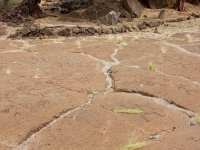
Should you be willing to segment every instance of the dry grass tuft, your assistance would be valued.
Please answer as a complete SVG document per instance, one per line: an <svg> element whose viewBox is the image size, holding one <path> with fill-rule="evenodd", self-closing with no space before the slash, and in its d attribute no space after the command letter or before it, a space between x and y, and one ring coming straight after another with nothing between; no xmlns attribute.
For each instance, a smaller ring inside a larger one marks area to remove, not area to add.
<svg viewBox="0 0 200 150"><path fill-rule="evenodd" d="M190 34L186 34L185 36L185 40L188 42L191 42L193 39L191 35Z"/></svg>
<svg viewBox="0 0 200 150"><path fill-rule="evenodd" d="M167 49L166 47L162 46L161 49L162 53L166 53Z"/></svg>
<svg viewBox="0 0 200 150"><path fill-rule="evenodd" d="M153 62L149 62L148 65L148 69L151 71L155 70L155 66L154 66Z"/></svg>
<svg viewBox="0 0 200 150"><path fill-rule="evenodd" d="M114 35L108 35L107 38L108 43L109 42L113 42L115 38Z"/></svg>
<svg viewBox="0 0 200 150"><path fill-rule="evenodd" d="M146 146L146 143L144 142L140 143L136 143L136 144L129 143L121 148L119 149L122 150L137 150L138 149Z"/></svg>
<svg viewBox="0 0 200 150"><path fill-rule="evenodd" d="M133 114L139 114L143 112L144 111L139 110L125 109L122 110L116 109L113 111L116 113L120 113Z"/></svg>
<svg viewBox="0 0 200 150"><path fill-rule="evenodd" d="M120 35L119 34L116 38L116 44L121 44L123 41L123 37Z"/></svg>
<svg viewBox="0 0 200 150"><path fill-rule="evenodd" d="M194 118L195 123L200 124L200 114L196 114Z"/></svg>

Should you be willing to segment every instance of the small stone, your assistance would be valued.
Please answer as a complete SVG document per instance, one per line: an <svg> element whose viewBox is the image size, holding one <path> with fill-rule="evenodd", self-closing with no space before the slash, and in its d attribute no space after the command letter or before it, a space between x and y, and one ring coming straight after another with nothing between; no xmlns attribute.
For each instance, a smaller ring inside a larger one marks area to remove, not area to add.
<svg viewBox="0 0 200 150"><path fill-rule="evenodd" d="M22 31L22 35L26 35L32 31L28 28L23 28Z"/></svg>
<svg viewBox="0 0 200 150"><path fill-rule="evenodd" d="M8 26L12 26L12 22L8 22L7 24Z"/></svg>
<svg viewBox="0 0 200 150"><path fill-rule="evenodd" d="M85 33L83 31L82 33L78 33L78 36L85 36Z"/></svg>
<svg viewBox="0 0 200 150"><path fill-rule="evenodd" d="M196 124L194 122L190 122L189 124L190 126L194 126Z"/></svg>
<svg viewBox="0 0 200 150"><path fill-rule="evenodd" d="M142 24L138 24L138 28L141 30L148 28L147 27L143 22Z"/></svg>
<svg viewBox="0 0 200 150"><path fill-rule="evenodd" d="M96 31L100 36L101 34L101 29L99 28L97 28Z"/></svg>
<svg viewBox="0 0 200 150"><path fill-rule="evenodd" d="M70 35L70 31L69 30L65 30L64 33L65 36L69 36Z"/></svg>
<svg viewBox="0 0 200 150"><path fill-rule="evenodd" d="M158 16L159 19L163 19L165 14L165 10L161 10Z"/></svg>
<svg viewBox="0 0 200 150"><path fill-rule="evenodd" d="M94 34L95 32L95 28L93 27L89 27L88 30L90 33Z"/></svg>
<svg viewBox="0 0 200 150"><path fill-rule="evenodd" d="M106 34L107 32L108 31L104 28L102 28L101 31L103 34Z"/></svg>
<svg viewBox="0 0 200 150"><path fill-rule="evenodd" d="M50 29L46 28L45 27L44 32L43 34L47 36L53 35L52 34L52 33Z"/></svg>
<svg viewBox="0 0 200 150"><path fill-rule="evenodd" d="M128 29L128 31L133 32L133 29L131 27L127 27Z"/></svg>
<svg viewBox="0 0 200 150"><path fill-rule="evenodd" d="M110 28L107 29L107 34L111 34L112 33L112 29Z"/></svg>
<svg viewBox="0 0 200 150"><path fill-rule="evenodd" d="M122 33L126 31L125 30L124 27L121 27L121 31Z"/></svg>
<svg viewBox="0 0 200 150"><path fill-rule="evenodd" d="M116 32L116 28L110 28L112 29L112 33L115 34L116 34L117 30Z"/></svg>
<svg viewBox="0 0 200 150"><path fill-rule="evenodd" d="M74 28L72 29L73 33L79 33L79 28Z"/></svg>
<svg viewBox="0 0 200 150"><path fill-rule="evenodd" d="M59 37L60 36L64 36L65 34L63 30L62 30L58 32Z"/></svg>
<svg viewBox="0 0 200 150"><path fill-rule="evenodd" d="M117 32L121 32L121 27L118 26L116 29Z"/></svg>
<svg viewBox="0 0 200 150"><path fill-rule="evenodd" d="M85 33L86 29L81 27L80 29L79 27L79 33Z"/></svg>
<svg viewBox="0 0 200 150"><path fill-rule="evenodd" d="M30 30L34 32L36 31L36 27L31 27L31 29Z"/></svg>
<svg viewBox="0 0 200 150"><path fill-rule="evenodd" d="M158 33L158 29L156 28L155 27L154 33Z"/></svg>

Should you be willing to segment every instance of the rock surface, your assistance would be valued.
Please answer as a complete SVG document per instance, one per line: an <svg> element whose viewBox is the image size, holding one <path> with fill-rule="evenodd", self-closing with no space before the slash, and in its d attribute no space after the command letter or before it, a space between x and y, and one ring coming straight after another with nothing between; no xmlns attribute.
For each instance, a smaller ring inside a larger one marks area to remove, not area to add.
<svg viewBox="0 0 200 150"><path fill-rule="evenodd" d="M122 1L123 3L123 8L129 12L132 18L134 18L139 17L137 18L141 17L142 9L142 7L139 1L138 3L138 0L124 0Z"/></svg>
<svg viewBox="0 0 200 150"><path fill-rule="evenodd" d="M54 39L48 39L48 36L43 36L38 39L7 39L3 36L0 37L0 140L0 149L11 150L37 150L44 149L52 150L59 149L86 150L90 149L99 150L111 150L121 149L125 144L132 143L145 142L146 146L140 149L151 150L164 149L198 150L200 145L199 134L199 125L194 116L200 112L199 96L200 98L199 61L200 53L198 49L200 39L199 24L200 18L192 19L194 15L189 20L183 19L178 23L177 15L187 18L189 13L183 13L166 11L166 20L173 20L169 22L161 22L158 27L151 18L158 16L160 10L148 10L152 13L144 12L150 18L135 19L133 24L121 24L115 27L88 26L88 24L65 23L69 26L55 27L47 27L49 21L55 26L64 23L57 18L53 17L48 20L40 20L44 26L35 26L36 22L24 24L24 38L31 35L51 33ZM22 36L22 30L8 25L6 30L9 34L18 32ZM140 110L139 114L117 113L118 110ZM141 23L147 28L141 31L135 26ZM76 37L78 34L93 35ZM174 17L169 18L170 13L175 13ZM64 36L55 36L58 32ZM112 35L104 35L108 33L116 33ZM104 34L101 36L95 34Z"/></svg>

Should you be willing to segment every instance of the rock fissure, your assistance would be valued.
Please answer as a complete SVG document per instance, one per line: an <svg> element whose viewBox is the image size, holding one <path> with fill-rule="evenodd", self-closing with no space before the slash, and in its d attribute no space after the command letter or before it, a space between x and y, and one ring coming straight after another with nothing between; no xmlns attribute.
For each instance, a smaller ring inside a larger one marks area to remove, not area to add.
<svg viewBox="0 0 200 150"><path fill-rule="evenodd" d="M119 89L115 90L116 92L131 93L132 93L139 96L144 97L156 103L165 107L167 107L171 109L179 111L188 115L190 118L195 116L195 113L187 109L182 106L177 104L174 102L170 103L165 100L154 95L146 92L141 91L137 91L131 90L133 91L128 91L124 89Z"/></svg>
<svg viewBox="0 0 200 150"><path fill-rule="evenodd" d="M31 143L37 136L39 134L45 130L49 128L55 124L56 122L70 114L81 109L82 108L87 106L90 105L93 99L93 94L88 94L88 101L80 106L76 107L76 108L61 112L60 116L53 117L56 118L48 122L44 123L40 125L36 128L30 131L29 132L26 137L23 141L21 141L20 145L16 146L15 147L20 150L26 150L29 143Z"/></svg>
<svg viewBox="0 0 200 150"><path fill-rule="evenodd" d="M138 94L136 95L141 96L147 98L152 101L156 103L165 107L167 107L171 109L179 111L186 114L186 116L187 114L189 118L190 116L190 118L195 116L195 113L187 109L182 106L179 105L174 102L170 103L165 100L161 98L155 97L144 95L140 93L136 93L138 92L134 93L134 94Z"/></svg>
<svg viewBox="0 0 200 150"><path fill-rule="evenodd" d="M25 52L27 51L21 50L9 50L11 51L6 51L0 52L1 53L14 53Z"/></svg>
<svg viewBox="0 0 200 150"><path fill-rule="evenodd" d="M185 80L193 83L197 85L200 85L198 82L184 77L182 76L174 75L162 72L160 71L156 71L159 73L165 75L171 76L178 77Z"/></svg>
<svg viewBox="0 0 200 150"><path fill-rule="evenodd" d="M200 57L200 55L196 53L193 53L181 47L180 45L168 43L164 42L166 43L162 43L168 46L170 46L178 49L178 50L187 54L195 56Z"/></svg>
<svg viewBox="0 0 200 150"><path fill-rule="evenodd" d="M180 78L193 83L197 85L200 85L198 82L184 77L182 76L171 74L157 70L156 71L156 72L161 74L169 76L176 77ZM138 68L142 69L147 70L147 69L140 66L130 66L134 68Z"/></svg>
<svg viewBox="0 0 200 150"><path fill-rule="evenodd" d="M165 131L162 131L159 133L158 134L149 136L149 137L148 141L152 141L155 140L160 137L167 133L169 133L173 132L176 128L177 127L173 127L173 129Z"/></svg>
<svg viewBox="0 0 200 150"><path fill-rule="evenodd" d="M107 61L98 59L90 55L84 53L80 53L83 55L88 56L88 57L100 62L102 62L104 66L102 70L102 71L106 78L107 84L107 91L104 93L108 93L114 91L113 88L113 81L110 75L109 70L111 67L115 66L120 64L121 62L116 58L115 57L117 54L120 48L115 49L114 51L110 56L113 61Z"/></svg>

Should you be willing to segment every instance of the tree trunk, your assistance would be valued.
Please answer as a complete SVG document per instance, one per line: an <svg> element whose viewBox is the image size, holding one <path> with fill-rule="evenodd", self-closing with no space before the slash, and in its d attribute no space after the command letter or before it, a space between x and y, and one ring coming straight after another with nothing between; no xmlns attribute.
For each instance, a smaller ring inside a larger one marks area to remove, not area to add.
<svg viewBox="0 0 200 150"><path fill-rule="evenodd" d="M8 3L9 0L4 0L4 1L2 9L5 9L7 7Z"/></svg>
<svg viewBox="0 0 200 150"><path fill-rule="evenodd" d="M185 0L177 0L174 6L174 9L177 9L179 11L185 11L185 7L184 6Z"/></svg>
<svg viewBox="0 0 200 150"><path fill-rule="evenodd" d="M39 12L37 11L41 11L39 5L38 5L40 2L40 0L23 0L22 4L17 8L22 11L22 14L26 16L31 15L32 17L33 14Z"/></svg>

